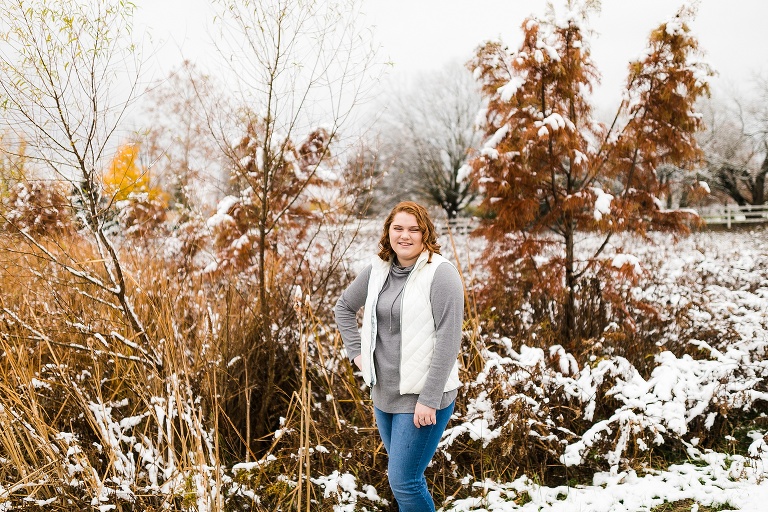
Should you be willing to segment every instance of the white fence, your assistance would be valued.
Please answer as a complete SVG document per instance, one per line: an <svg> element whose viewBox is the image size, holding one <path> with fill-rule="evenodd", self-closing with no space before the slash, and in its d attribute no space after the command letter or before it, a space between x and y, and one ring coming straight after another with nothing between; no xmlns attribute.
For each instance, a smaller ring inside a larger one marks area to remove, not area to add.
<svg viewBox="0 0 768 512"><path fill-rule="evenodd" d="M707 225L725 225L729 230L733 224L747 224L768 223L768 205L748 205L742 206L726 204L726 205L703 208L699 210L700 217L704 220Z"/></svg>
<svg viewBox="0 0 768 512"><path fill-rule="evenodd" d="M748 205L742 206L727 204L723 205L706 207L698 210L699 215L707 225L716 226L725 226L730 229L733 225L744 224L753 224L768 223L768 205ZM449 231L455 235L467 235L480 225L478 218L460 217L449 221L444 219L436 219L436 228L441 235L447 235Z"/></svg>
<svg viewBox="0 0 768 512"><path fill-rule="evenodd" d="M449 232L454 235L468 235L479 225L479 221L475 218L465 217L460 217L449 220L445 219L435 219L435 227L440 235L447 235Z"/></svg>
<svg viewBox="0 0 768 512"><path fill-rule="evenodd" d="M768 205L749 205L741 206L728 204L701 208L697 212L707 225L716 226L725 226L730 229L732 225L768 223ZM471 217L461 217L449 220L439 218L435 220L436 229L440 235L448 235L449 231L453 235L468 235L481 224L478 218ZM378 233L383 223L382 219L364 221L363 228L364 232Z"/></svg>

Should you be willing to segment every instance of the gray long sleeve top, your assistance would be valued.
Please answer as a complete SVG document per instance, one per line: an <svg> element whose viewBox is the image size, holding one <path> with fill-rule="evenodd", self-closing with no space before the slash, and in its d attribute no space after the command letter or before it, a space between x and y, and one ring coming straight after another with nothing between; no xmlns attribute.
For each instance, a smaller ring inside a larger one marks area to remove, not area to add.
<svg viewBox="0 0 768 512"><path fill-rule="evenodd" d="M430 291L432 315L435 322L437 343L424 387L420 394L409 394L403 395L399 394L401 333L400 326L400 311L402 292L407 278L413 267L400 267L393 263L386 281L379 295L376 310L378 328L374 364L378 379L372 390L373 405L386 413L413 413L417 402L436 409L441 409L449 405L457 396L457 390L442 392L460 351L464 303L463 287L457 271L450 263L442 263L435 272ZM335 310L336 319L349 359L354 360L361 352L361 340L356 317L357 312L365 305L371 268L370 264L357 277L338 300Z"/></svg>

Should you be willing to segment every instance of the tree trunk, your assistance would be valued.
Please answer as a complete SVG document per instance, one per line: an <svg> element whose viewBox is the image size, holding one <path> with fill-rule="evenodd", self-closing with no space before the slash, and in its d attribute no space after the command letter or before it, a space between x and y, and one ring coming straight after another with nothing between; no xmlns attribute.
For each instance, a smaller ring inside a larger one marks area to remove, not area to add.
<svg viewBox="0 0 768 512"><path fill-rule="evenodd" d="M766 155L761 166L760 171L756 176L753 193L753 198L752 205L764 205L766 192L765 188L766 184L766 177L768 174L768 155Z"/></svg>
<svg viewBox="0 0 768 512"><path fill-rule="evenodd" d="M566 291L564 305L564 315L565 345L568 350L573 350L576 334L576 315L575 292L574 253L574 229L573 222L569 214L565 220L565 234L564 232L566 254L565 271Z"/></svg>
<svg viewBox="0 0 768 512"><path fill-rule="evenodd" d="M718 184L739 206L744 206L747 204L747 200L743 196L739 190L737 179L735 177L738 171L732 167L726 165L719 168L716 176Z"/></svg>
<svg viewBox="0 0 768 512"><path fill-rule="evenodd" d="M259 321L261 338L259 342L266 352L266 377L262 384L259 412L257 420L260 427L259 432L264 433L271 429L269 416L271 401L274 392L276 376L275 368L276 360L276 347L272 340L271 313L268 299L269 289L266 265L267 247L267 224L268 220L267 215L269 207L269 163L266 163L263 178L260 216L259 221L259 254L258 258L259 270L258 280L259 292Z"/></svg>

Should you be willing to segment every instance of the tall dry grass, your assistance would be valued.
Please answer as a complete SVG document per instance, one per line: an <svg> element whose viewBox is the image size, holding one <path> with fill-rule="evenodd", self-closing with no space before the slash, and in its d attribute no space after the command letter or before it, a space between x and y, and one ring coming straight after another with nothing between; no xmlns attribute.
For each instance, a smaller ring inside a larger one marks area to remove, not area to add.
<svg viewBox="0 0 768 512"><path fill-rule="evenodd" d="M62 262L98 274L97 258L73 237L48 241L47 254L22 243L18 237L3 238L0 254L0 317L2 324L0 371L2 430L2 457L7 460L0 477L1 495L11 506L38 506L48 510L70 510L121 503L142 509L181 505L193 496L215 503L221 449L201 400L212 379L204 379L212 362L201 356L212 341L210 323L203 316L189 317L192 310L209 311L203 297L195 298L169 278L164 262L150 259L131 267L129 290L154 346L144 348L136 341L122 312L104 291L62 269Z"/></svg>
<svg viewBox="0 0 768 512"><path fill-rule="evenodd" d="M323 487L312 480L348 466L339 447L350 448L361 461L360 480L383 482L383 448L375 433L366 399L347 363L341 362L342 344L326 318L320 318L303 298L291 307L292 317L259 319L255 295L241 276L207 274L177 265L163 254L161 246L133 241L121 249L121 261L127 277L127 293L152 345L141 346L114 297L71 270L97 275L105 270L87 244L75 235L46 238L41 249L26 243L24 238L4 232L0 240L0 390L0 439L0 505L55 510L97 507L119 510L271 510L314 509L323 500ZM265 323L280 324L269 348L259 336ZM268 371L278 385L267 402L263 386ZM321 445L331 454L315 462L308 457ZM274 433L281 428L287 433L281 440ZM267 366L272 355L278 362Z"/></svg>

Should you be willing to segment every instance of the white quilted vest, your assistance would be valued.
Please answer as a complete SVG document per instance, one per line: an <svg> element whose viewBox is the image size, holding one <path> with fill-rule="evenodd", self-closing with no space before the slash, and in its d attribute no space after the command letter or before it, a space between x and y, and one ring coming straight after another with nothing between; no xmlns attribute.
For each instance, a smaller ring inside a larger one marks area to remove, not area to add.
<svg viewBox="0 0 768 512"><path fill-rule="evenodd" d="M401 345L399 394L417 394L422 391L430 366L436 343L435 322L433 318L430 297L430 288L436 270L440 264L449 261L438 254L432 254L432 263L426 263L430 254L426 251L421 254L407 279L403 292L401 304ZM376 342L377 325L375 312L378 296L386 280L391 264L374 256L370 276L361 332L362 370L365 383L372 387L377 382L373 360ZM458 359L457 360L443 390L449 391L460 387Z"/></svg>

